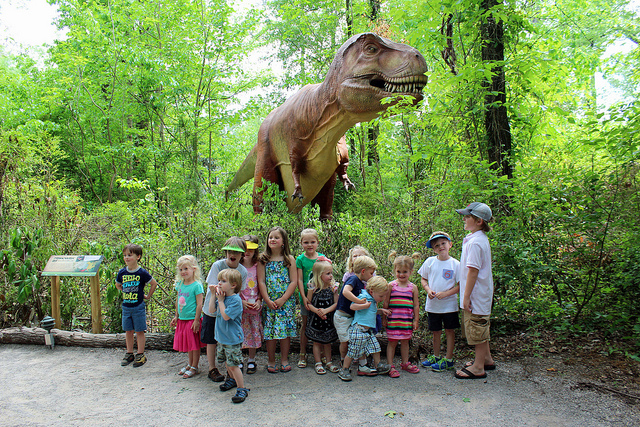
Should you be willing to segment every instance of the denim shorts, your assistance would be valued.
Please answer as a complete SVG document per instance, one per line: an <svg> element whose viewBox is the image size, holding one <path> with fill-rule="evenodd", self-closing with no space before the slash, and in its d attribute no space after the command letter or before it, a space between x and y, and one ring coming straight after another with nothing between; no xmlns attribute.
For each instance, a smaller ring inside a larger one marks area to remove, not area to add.
<svg viewBox="0 0 640 427"><path fill-rule="evenodd" d="M300 302L300 312L301 316L308 316L309 312L306 308L304 304L305 303Z"/></svg>
<svg viewBox="0 0 640 427"><path fill-rule="evenodd" d="M122 306L122 327L124 331L129 331L142 332L146 331L147 327L146 322L146 305L144 301L138 305L133 307Z"/></svg>

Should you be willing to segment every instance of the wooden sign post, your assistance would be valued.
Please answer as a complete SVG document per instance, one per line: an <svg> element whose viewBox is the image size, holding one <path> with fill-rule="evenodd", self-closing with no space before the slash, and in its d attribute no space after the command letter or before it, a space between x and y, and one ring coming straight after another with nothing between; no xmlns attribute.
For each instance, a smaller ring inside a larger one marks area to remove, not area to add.
<svg viewBox="0 0 640 427"><path fill-rule="evenodd" d="M102 332L102 321L99 280L99 268L104 256L90 255L82 255L60 256L56 255L50 257L41 276L52 276L51 282L52 316L55 320L55 327L59 329L61 325L60 292L60 276L90 277L90 291L91 305L92 333L97 334Z"/></svg>

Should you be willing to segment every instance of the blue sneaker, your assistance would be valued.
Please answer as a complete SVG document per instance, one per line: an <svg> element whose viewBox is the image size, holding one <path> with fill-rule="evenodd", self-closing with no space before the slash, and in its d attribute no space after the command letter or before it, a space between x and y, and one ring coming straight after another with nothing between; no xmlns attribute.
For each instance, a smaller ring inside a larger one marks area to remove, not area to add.
<svg viewBox="0 0 640 427"><path fill-rule="evenodd" d="M231 378L227 378L225 382L219 386L220 390L223 391L227 391L237 386L235 379Z"/></svg>
<svg viewBox="0 0 640 427"><path fill-rule="evenodd" d="M422 362L422 366L426 368L432 367L430 366L435 363L436 363L442 359L440 356L439 356L432 355L428 356L426 360Z"/></svg>
<svg viewBox="0 0 640 427"><path fill-rule="evenodd" d="M239 388L241 387L237 388L235 396L232 397L232 402L235 403L242 403L246 398L250 389L244 388Z"/></svg>
<svg viewBox="0 0 640 427"><path fill-rule="evenodd" d="M432 371L437 372L445 371L446 370L453 369L454 367L454 361L451 359L441 358L440 360L435 363L434 362L431 366Z"/></svg>

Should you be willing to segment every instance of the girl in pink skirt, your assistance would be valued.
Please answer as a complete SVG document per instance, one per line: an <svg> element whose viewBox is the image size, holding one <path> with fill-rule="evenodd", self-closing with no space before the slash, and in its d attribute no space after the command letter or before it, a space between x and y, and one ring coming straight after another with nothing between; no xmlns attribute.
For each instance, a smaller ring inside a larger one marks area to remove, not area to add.
<svg viewBox="0 0 640 427"><path fill-rule="evenodd" d="M201 281L201 271L197 260L192 255L186 255L179 258L177 262L177 273L175 281L175 288L177 292L175 317L171 320L170 327L176 327L173 346L174 350L188 353L188 364L177 373L185 378L190 378L197 374L200 355L200 350L203 346L200 341L200 321L203 303L204 290Z"/></svg>

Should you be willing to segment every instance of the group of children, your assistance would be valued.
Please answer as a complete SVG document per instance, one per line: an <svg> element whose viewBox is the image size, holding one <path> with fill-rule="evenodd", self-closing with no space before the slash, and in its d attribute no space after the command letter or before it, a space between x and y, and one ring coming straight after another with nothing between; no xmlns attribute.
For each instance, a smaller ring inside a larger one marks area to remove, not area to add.
<svg viewBox="0 0 640 427"><path fill-rule="evenodd" d="M232 401L237 404L245 400L250 390L244 385L242 349L247 349L246 374L256 373L256 350L265 343L267 351L267 372L274 374L293 370L289 361L290 339L297 336L295 291L298 290L301 318L299 368L307 367L307 340L313 341L314 370L317 374L336 373L344 381L352 380L350 366L357 360L357 375L370 376L385 374L397 379L401 373L393 364L396 347L400 343L401 362L398 368L409 373L418 373L421 369L409 362L409 342L419 323L419 289L409 280L414 268L414 258L407 256L396 256L393 265L394 280L390 283L376 274L377 264L363 246L350 249L342 289L335 280L332 260L317 252L319 237L314 229L302 230L300 240L304 252L296 258L292 256L287 232L278 226L268 231L265 250L258 255L258 237L251 235L228 238L223 248L226 257L213 263L203 285L199 264L191 254L177 260L175 317L170 322L175 329L174 350L188 353L188 364L178 372L186 379L197 375L201 348L206 347L210 379L220 384L222 392L236 388ZM435 371L453 369L455 329L460 327L458 306L463 309L463 325L468 343L475 346L475 359L456 372L455 377L463 379L485 378L487 370L495 369L489 346L489 320L493 291L490 248L486 232L490 230L491 210L486 204L475 202L456 211L463 216L464 228L470 233L464 238L460 263L448 254L452 246L450 235L444 232L434 232L426 243L436 254L425 261L418 271L427 297L425 306L429 328L433 333L434 354L421 363ZM146 270L137 265L143 252L139 245L127 245L123 252L126 265L118 274L116 284L123 292L123 321L127 350L121 364L137 367L144 364L145 301L154 293L157 283ZM381 347L375 335L383 327L387 329L387 364L380 360ZM332 343L340 341L340 366L332 362ZM446 336L446 357L440 355L442 328ZM227 377L222 376L217 366L226 363ZM280 342L280 362L276 365L276 346ZM133 354L134 331L137 341L137 355ZM148 295L143 294L147 282L150 286ZM373 362L366 363L369 355Z"/></svg>

